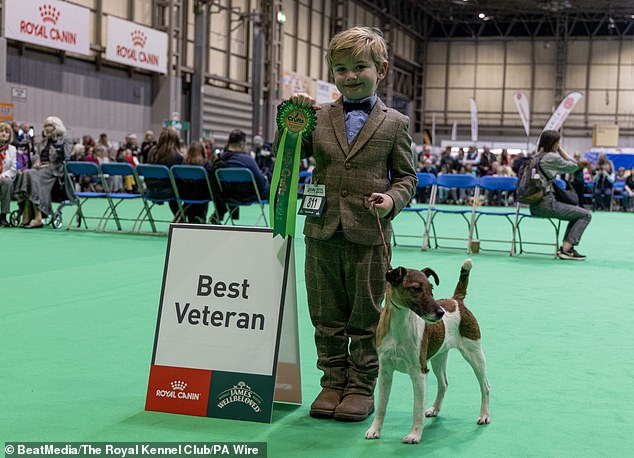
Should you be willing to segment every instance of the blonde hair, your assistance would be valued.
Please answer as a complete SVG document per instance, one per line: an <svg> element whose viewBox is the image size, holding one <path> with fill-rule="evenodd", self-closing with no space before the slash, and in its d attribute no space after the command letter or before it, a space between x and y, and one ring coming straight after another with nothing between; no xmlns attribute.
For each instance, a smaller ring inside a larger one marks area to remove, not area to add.
<svg viewBox="0 0 634 458"><path fill-rule="evenodd" d="M65 127L61 119L55 116L48 116L44 121L43 125L50 124L54 126L54 131L50 136L56 138L61 138L65 137L67 132ZM42 135L45 136L47 135Z"/></svg>
<svg viewBox="0 0 634 458"><path fill-rule="evenodd" d="M9 138L7 142L9 144L11 144L13 140L14 134L13 127L12 129L11 125L5 122L0 122L0 131L3 130L7 131L9 134Z"/></svg>
<svg viewBox="0 0 634 458"><path fill-rule="evenodd" d="M377 71L380 71L384 63L388 61L388 54L387 45L380 29L372 27L352 27L333 36L329 44L326 54L326 60L329 68L332 69L334 61L335 55L343 52L347 52L354 56L359 56L366 52L368 53L375 64Z"/></svg>

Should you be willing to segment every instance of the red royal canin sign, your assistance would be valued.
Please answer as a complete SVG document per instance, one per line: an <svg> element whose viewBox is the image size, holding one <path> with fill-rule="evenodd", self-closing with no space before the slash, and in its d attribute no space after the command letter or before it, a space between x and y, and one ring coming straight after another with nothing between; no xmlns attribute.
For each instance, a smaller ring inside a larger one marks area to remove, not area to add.
<svg viewBox="0 0 634 458"><path fill-rule="evenodd" d="M107 30L106 59L126 65L145 69L163 74L167 72L167 34L154 29L143 26L133 22L123 20L112 16L107 16Z"/></svg>
<svg viewBox="0 0 634 458"><path fill-rule="evenodd" d="M5 34L7 38L85 55L90 55L90 36L89 32L90 18L88 9L61 1L51 0L47 1L35 0L5 0Z"/></svg>

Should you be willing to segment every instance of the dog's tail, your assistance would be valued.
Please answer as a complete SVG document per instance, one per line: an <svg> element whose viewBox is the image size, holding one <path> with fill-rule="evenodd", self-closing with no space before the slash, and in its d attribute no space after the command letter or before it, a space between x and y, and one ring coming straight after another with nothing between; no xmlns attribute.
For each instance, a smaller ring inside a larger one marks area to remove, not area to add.
<svg viewBox="0 0 634 458"><path fill-rule="evenodd" d="M461 268L460 275L458 282L454 291L453 298L458 301L463 301L465 297L466 297L470 271L472 267L472 260L467 258L464 262Z"/></svg>

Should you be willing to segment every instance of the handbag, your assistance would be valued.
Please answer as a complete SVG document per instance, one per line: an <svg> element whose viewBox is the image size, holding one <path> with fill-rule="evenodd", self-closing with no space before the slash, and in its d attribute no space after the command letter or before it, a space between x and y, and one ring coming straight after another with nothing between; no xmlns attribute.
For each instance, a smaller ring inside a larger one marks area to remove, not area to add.
<svg viewBox="0 0 634 458"><path fill-rule="evenodd" d="M562 189L557 185L553 183L552 187L554 194L556 200L560 202L576 206L579 205L579 199L577 193L572 189L567 186L569 186L568 182L566 185L566 189Z"/></svg>

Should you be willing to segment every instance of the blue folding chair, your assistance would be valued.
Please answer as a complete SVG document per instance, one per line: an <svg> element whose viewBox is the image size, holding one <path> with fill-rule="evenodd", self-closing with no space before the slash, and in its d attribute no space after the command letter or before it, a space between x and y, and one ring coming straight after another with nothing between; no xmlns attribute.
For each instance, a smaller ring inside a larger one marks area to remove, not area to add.
<svg viewBox="0 0 634 458"><path fill-rule="evenodd" d="M116 210L122 202L140 199L143 203L145 210L147 206L140 193L112 192L108 184L108 180L106 176L111 177L121 176L122 178L127 177L132 177L140 190L140 180L134 167L127 162L113 162L101 164L101 168L106 188L107 197L110 201L110 210L107 214L101 230L105 231L107 223L111 217L115 221L118 231L122 231L121 220L134 221L132 233L139 219L132 220L120 217Z"/></svg>
<svg viewBox="0 0 634 458"><path fill-rule="evenodd" d="M447 246L443 247L438 244L438 240L463 240L467 241L467 252L470 252L472 236L472 229L475 216L475 208L478 198L477 179L474 175L466 174L441 174L436 177L436 182L432 190L432 198L429 206L426 226L422 249L425 250L430 248L430 239L433 235L434 244L434 248L460 248L453 246ZM458 206L456 205L448 207L438 207L436 201L439 187L469 190L473 190L474 194L473 203L470 207ZM466 224L468 233L467 237L441 236L437 234L434 221L439 214L460 216Z"/></svg>
<svg viewBox="0 0 634 458"><path fill-rule="evenodd" d="M228 205L229 209L228 214L223 224L225 224L230 220L232 225L235 225L234 212L241 206L248 206L256 204L259 206L260 213L255 225L257 226L262 219L264 220L264 225L268 226L264 204L268 203L267 199L262 199L254 176L250 169L243 167L227 167L225 168L219 168L215 170L215 174L222 198ZM227 191L236 186L243 187L254 197L250 199L239 199L233 198L231 193Z"/></svg>
<svg viewBox="0 0 634 458"><path fill-rule="evenodd" d="M519 202L518 202L515 224L515 228L517 236L517 241L519 241L519 254L525 253L530 254L542 254L549 255L552 253L545 253L541 251L531 251L524 249L524 245L531 245L552 246L554 249L553 254L556 258L559 247L559 236L561 229L561 220L555 218L551 218L534 215L529 211L525 212L521 211ZM528 241L523 240L520 227L522 222L526 220L539 220L539 219L548 221L554 230L555 238L554 242ZM562 189L566 190L566 182L558 176L554 181L554 185Z"/></svg>
<svg viewBox="0 0 634 458"><path fill-rule="evenodd" d="M204 167L197 165L173 165L171 171L174 179L178 194L178 200L181 202L182 214L178 215L180 219L184 219L187 209L192 205L201 205L208 204L214 200L208 173ZM207 220L203 219L200 223L204 224Z"/></svg>
<svg viewBox="0 0 634 458"><path fill-rule="evenodd" d="M69 161L64 164L66 173L73 184L70 188L72 192L71 200L76 204L76 209L69 221L67 227L69 231L73 222L77 217L77 228L81 228L81 224L84 223L84 229L88 229L87 219L99 219L95 230L99 230L105 216L111 209L111 205L109 200L105 191L105 185L100 167L96 164L92 162L76 161ZM87 216L84 211L86 202L95 199L102 199L106 201L108 205L100 217L91 216ZM79 183L82 176L90 178L90 183L91 191L77 191L74 183ZM95 185L98 184L104 191L97 191Z"/></svg>
<svg viewBox="0 0 634 458"><path fill-rule="evenodd" d="M414 205L406 207L401 210L401 214L409 214L414 213L419 217L423 225L423 231L421 235L396 234L396 228L393 229L393 242L395 247L397 244L397 237L423 239L425 231L426 223L427 219L425 215L429 210L429 205ZM436 177L433 173L421 172L417 172L417 189L422 190L433 187L436 182ZM419 245L401 245L404 246L421 246ZM431 201L431 194L430 196L430 203Z"/></svg>
<svg viewBox="0 0 634 458"><path fill-rule="evenodd" d="M516 204L513 210L493 210L481 208L476 208L471 233L475 235L474 239L479 240L480 244L480 250L502 251L504 250L493 249L481 246L483 242L510 243L510 251L509 253L512 257L515 253L516 231L515 221L517 217L518 208ZM489 239L482 239L479 234L478 223L482 216L494 216L506 218L512 229L512 237L510 240L487 238ZM508 194L515 191L517 183L517 177L513 176L496 176L483 176L478 179L478 194L483 190L490 191L500 191Z"/></svg>
<svg viewBox="0 0 634 458"><path fill-rule="evenodd" d="M166 222L170 223L175 220L178 215L182 213L182 207L178 197L178 192L172 174L167 166L158 164L139 164L136 169L139 177L143 177L144 186L142 197L147 205L141 211L137 217L138 225L135 230L140 233L142 226L146 219L150 222L152 233L158 233L155 222ZM154 217L151 210L157 205L166 204L164 203L175 202L178 208L175 218L171 220L159 220Z"/></svg>
<svg viewBox="0 0 634 458"><path fill-rule="evenodd" d="M612 189L612 193L610 203L610 211L614 211L615 204L622 208L623 208L623 195L625 188L625 181L614 181Z"/></svg>

